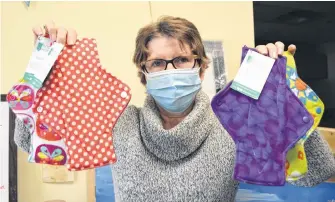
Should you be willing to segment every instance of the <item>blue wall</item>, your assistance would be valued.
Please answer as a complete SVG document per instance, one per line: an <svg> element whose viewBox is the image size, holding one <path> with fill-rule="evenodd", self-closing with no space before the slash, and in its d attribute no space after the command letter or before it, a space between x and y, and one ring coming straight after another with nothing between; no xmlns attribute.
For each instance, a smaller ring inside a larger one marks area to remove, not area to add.
<svg viewBox="0 0 335 202"><path fill-rule="evenodd" d="M109 166L106 166L102 167L95 169L96 175L96 202L115 202L114 195L114 188L112 178L112 174L111 167Z"/></svg>
<svg viewBox="0 0 335 202"><path fill-rule="evenodd" d="M236 202L256 202L260 201L291 202L331 202L331 200L334 200L333 202L335 202L335 184L333 183L324 183L312 188L298 187L288 184L282 187L272 187L260 186L245 184L240 184L240 188L238 193Z"/></svg>
<svg viewBox="0 0 335 202"><path fill-rule="evenodd" d="M298 187L290 185L289 184L282 187L272 187L260 186L245 184L240 184L240 188L237 194L236 202L298 202L331 202L331 200L335 200L335 183L323 183L313 188ZM115 202L114 195L114 188L112 180L112 172L110 166L107 166L96 169L96 202Z"/></svg>

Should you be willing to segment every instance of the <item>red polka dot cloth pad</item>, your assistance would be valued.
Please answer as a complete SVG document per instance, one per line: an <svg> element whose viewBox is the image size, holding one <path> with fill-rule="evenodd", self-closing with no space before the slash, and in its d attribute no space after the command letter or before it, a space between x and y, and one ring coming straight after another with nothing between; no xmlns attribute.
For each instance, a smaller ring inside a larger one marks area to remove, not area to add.
<svg viewBox="0 0 335 202"><path fill-rule="evenodd" d="M39 115L42 121L53 128L58 131L65 141L68 149L69 158L67 166L69 170L83 170L107 165L116 162L116 158L112 140L112 130L116 122L127 106L131 98L130 88L120 80L108 73L102 67L100 63L99 56L95 39L85 38L77 41L75 45L65 47L57 60L49 77L44 86L37 95L36 101L33 108L34 112Z"/></svg>

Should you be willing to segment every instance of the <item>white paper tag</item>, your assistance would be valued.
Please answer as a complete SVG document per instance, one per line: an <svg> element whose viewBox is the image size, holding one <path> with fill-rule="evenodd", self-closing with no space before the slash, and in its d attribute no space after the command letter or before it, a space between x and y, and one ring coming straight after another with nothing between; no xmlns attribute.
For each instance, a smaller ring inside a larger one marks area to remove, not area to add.
<svg viewBox="0 0 335 202"><path fill-rule="evenodd" d="M266 81L270 73L275 61L275 59L268 57L254 51L249 50L246 55L243 61L235 78L232 83L231 88L237 91L254 99L258 99L264 87Z"/></svg>
<svg viewBox="0 0 335 202"><path fill-rule="evenodd" d="M38 37L37 41L36 42L34 50L30 58L30 60L26 69L25 76L24 75L25 79L26 80L30 82L36 87L41 85L47 76L56 60L61 52L64 46L63 44L55 42L52 42L49 38L43 37Z"/></svg>

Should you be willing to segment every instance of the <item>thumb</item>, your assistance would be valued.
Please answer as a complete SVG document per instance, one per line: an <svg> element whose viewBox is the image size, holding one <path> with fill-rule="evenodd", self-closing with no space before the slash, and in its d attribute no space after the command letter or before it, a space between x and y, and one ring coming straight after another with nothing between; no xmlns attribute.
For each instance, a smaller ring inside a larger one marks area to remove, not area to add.
<svg viewBox="0 0 335 202"><path fill-rule="evenodd" d="M288 52L292 54L294 57L294 55L296 52L296 46L292 44L288 47Z"/></svg>

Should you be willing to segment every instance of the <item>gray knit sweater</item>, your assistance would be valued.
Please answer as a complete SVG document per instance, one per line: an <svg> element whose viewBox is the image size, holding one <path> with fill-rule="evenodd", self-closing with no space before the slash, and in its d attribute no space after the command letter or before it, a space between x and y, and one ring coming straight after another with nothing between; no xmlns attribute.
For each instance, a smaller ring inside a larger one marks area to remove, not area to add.
<svg viewBox="0 0 335 202"><path fill-rule="evenodd" d="M211 110L209 99L206 94L200 91L196 98L194 109L179 125L167 131L163 128L158 110L153 99L148 96L142 109L130 105L120 118L113 131L113 138L118 162L112 166L116 201L127 202L155 202L162 201L166 202L213 201L220 201L229 202L234 201L238 187L238 182L232 179L235 154L235 144L229 135L223 128ZM335 174L335 160L327 143L315 132L307 141L305 146L309 169L307 176L293 184L301 186L311 186L321 183ZM17 125L15 136L22 135L22 125Z"/></svg>

